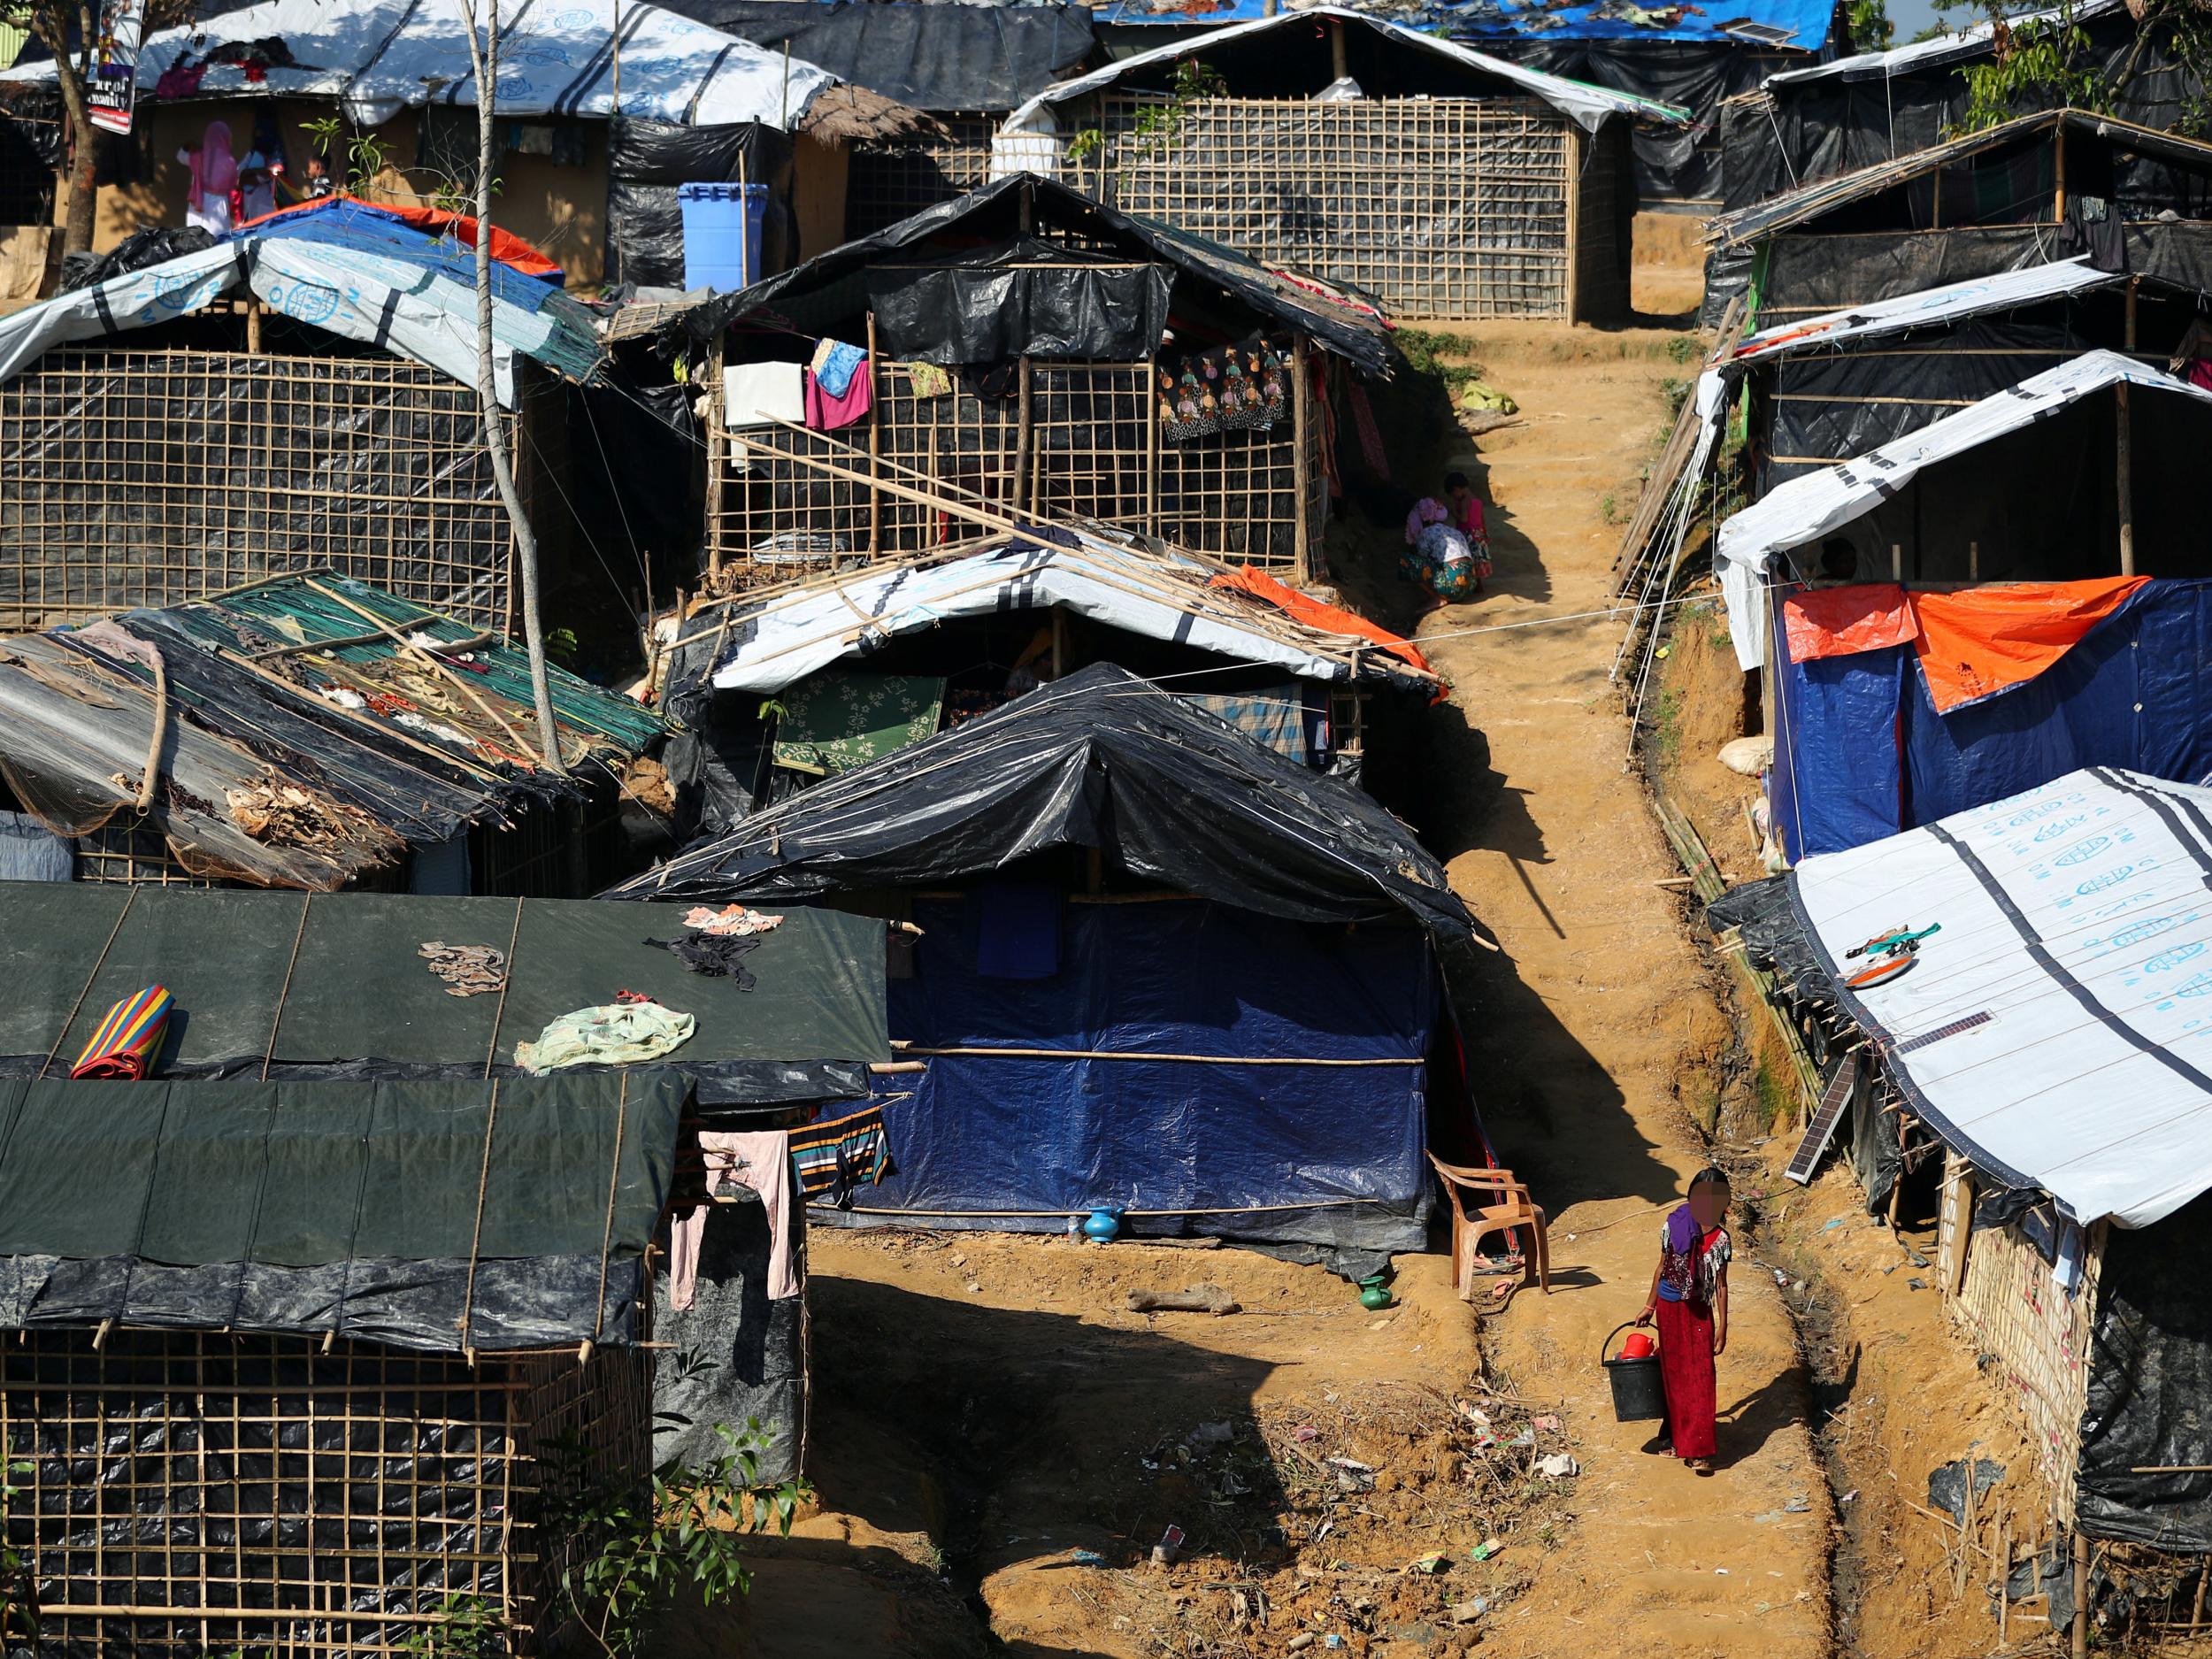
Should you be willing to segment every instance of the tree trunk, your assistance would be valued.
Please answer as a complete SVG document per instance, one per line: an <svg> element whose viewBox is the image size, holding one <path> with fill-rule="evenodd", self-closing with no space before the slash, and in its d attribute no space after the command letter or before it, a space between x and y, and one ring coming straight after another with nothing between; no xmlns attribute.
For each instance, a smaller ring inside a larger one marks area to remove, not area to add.
<svg viewBox="0 0 2212 1659"><path fill-rule="evenodd" d="M96 218L95 152L90 135L73 119L72 128L84 135L74 144L74 155L58 177L65 193L64 254L91 251Z"/></svg>
<svg viewBox="0 0 2212 1659"><path fill-rule="evenodd" d="M57 85L65 108L65 160L56 179L64 204L64 253L91 251L96 216L96 133L89 121L85 91L92 26L88 7L80 6L79 22L86 58L73 58L67 21L60 6L34 9L29 17L30 29L54 57Z"/></svg>
<svg viewBox="0 0 2212 1659"><path fill-rule="evenodd" d="M473 0L457 0L468 33L480 120L479 170L475 200L479 393L486 443L498 490L513 528L525 633L543 764L554 772L565 772L550 693L541 611L538 546L516 486L507 441L507 418L498 403L494 365L490 235L495 141L495 100L499 21L497 0L488 0L485 37L479 39Z"/></svg>

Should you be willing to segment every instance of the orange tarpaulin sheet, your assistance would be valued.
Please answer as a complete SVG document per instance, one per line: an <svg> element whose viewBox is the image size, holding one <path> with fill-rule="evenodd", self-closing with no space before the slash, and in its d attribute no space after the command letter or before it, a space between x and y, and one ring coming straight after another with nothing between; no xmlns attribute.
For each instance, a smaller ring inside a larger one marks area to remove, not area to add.
<svg viewBox="0 0 2212 1659"><path fill-rule="evenodd" d="M460 243L473 250L476 242L476 219L430 207L372 203L341 192L329 196L280 208L243 223L238 228L244 229L296 215L311 213L342 201L398 219L428 234L440 234L450 227ZM494 258L521 274L539 278L559 278L562 273L557 264L523 238L495 225L491 229L491 251Z"/></svg>
<svg viewBox="0 0 2212 1659"><path fill-rule="evenodd" d="M1307 596L1255 566L1245 565L1236 571L1215 576L1210 586L1235 589L1274 605L1303 624L1319 631L1361 637L1372 641L1426 674L1435 672L1414 643L1349 612Z"/></svg>
<svg viewBox="0 0 2212 1659"><path fill-rule="evenodd" d="M1917 630L1903 587L1892 583L1809 589L1788 597L1783 606L1789 658L1792 663L1856 654L1904 643L1916 637Z"/></svg>
<svg viewBox="0 0 2212 1659"><path fill-rule="evenodd" d="M2057 661L2150 578L2139 576L2058 583L1996 584L1949 594L1914 593L1909 599L1917 627L1916 650L1936 710L1941 714L2032 680Z"/></svg>

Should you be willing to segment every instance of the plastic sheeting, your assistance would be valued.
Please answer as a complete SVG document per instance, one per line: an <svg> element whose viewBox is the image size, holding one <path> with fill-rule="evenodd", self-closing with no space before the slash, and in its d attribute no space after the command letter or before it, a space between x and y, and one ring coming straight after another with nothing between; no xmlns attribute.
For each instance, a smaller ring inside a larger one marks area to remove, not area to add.
<svg viewBox="0 0 2212 1659"><path fill-rule="evenodd" d="M0 1328L96 1325L106 1318L139 1325L338 1335L423 1350L513 1349L633 1340L644 1256L670 1188L684 1080L650 1073L445 1083L299 1084L147 1082L126 1087L61 1080L0 1082Z"/></svg>
<svg viewBox="0 0 2212 1659"><path fill-rule="evenodd" d="M1080 5L1042 4L1004 5L882 3L879 0L834 0L829 4L789 0L672 0L669 8L769 49L784 49L842 81L867 88L909 107L939 114L1005 111L1086 63L1094 46L1091 10Z"/></svg>
<svg viewBox="0 0 2212 1659"><path fill-rule="evenodd" d="M1286 28L1310 29L1314 20L1325 19L1371 30L1386 41L1414 52L1426 52L1487 82L1494 92L1537 98L1591 132L1609 119L1624 117L1686 126L1688 112L1673 105L1555 76L1360 12L1325 4L1220 27L1144 52L1042 90L1010 113L994 144L993 177L996 179L1025 171L1049 172L1058 158L1055 107L1103 89L1148 68L1179 61L1194 54Z"/></svg>
<svg viewBox="0 0 2212 1659"><path fill-rule="evenodd" d="M0 319L0 383L12 378L56 345L113 336L174 320L243 289L288 318L351 341L380 347L473 387L478 378L473 255L365 209L361 225L382 221L373 236L365 228L311 239L286 232L251 234L52 298ZM577 381L595 377L601 354L589 311L567 296L495 263L494 365L497 396L511 408L514 398L513 357L518 351Z"/></svg>
<svg viewBox="0 0 2212 1659"><path fill-rule="evenodd" d="M1793 319L1744 337L1727 360L1731 367L1780 356L1854 347L1870 340L2125 283L2127 277L2095 271L2083 257L1952 283L1802 319Z"/></svg>
<svg viewBox="0 0 2212 1659"><path fill-rule="evenodd" d="M2207 1251L2212 1249L2212 1206L2200 1200L2148 1231L2108 1233L2101 1263L2087 1364L2087 1385L2076 1479L2078 1526L2088 1537L2147 1545L2164 1553L2212 1553L2212 1425L2203 1408L2212 1391L2212 1279L2202 1271Z"/></svg>
<svg viewBox="0 0 2212 1659"><path fill-rule="evenodd" d="M1448 969L1470 954L1471 918L1436 861L1401 823L1348 782L1310 773L1175 696L1111 664L1098 664L906 749L806 791L610 893L609 897L781 899L833 891L938 883L990 872L1055 846L1097 848L1119 869L1259 915L1316 923L1411 916L1428 932Z"/></svg>
<svg viewBox="0 0 2212 1659"><path fill-rule="evenodd" d="M1738 660L1746 671L1762 666L1766 654L1767 607L1761 591L1776 553L1817 539L1880 506L1924 471L2058 413L2079 400L2124 382L2212 406L2212 394L2114 352L2096 349L2028 380L1854 460L1791 480L1722 524L1714 552ZM2143 408L2143 420L2156 421L2155 404Z"/></svg>
<svg viewBox="0 0 2212 1659"><path fill-rule="evenodd" d="M2212 911L2202 902L2212 876L2212 791L2102 768L2073 772L2044 786L1849 851L1805 859L1791 877L1795 901L1832 979L1849 949L1901 926L1941 925L1907 972L1861 990L1840 990L1847 1015L1883 1049L1890 1076L1939 1137L2002 1186L2048 1190L2082 1225L2109 1216L2124 1227L2150 1226L2212 1187L2212 1075L2202 1070L2203 993L2212 987Z"/></svg>
<svg viewBox="0 0 2212 1659"><path fill-rule="evenodd" d="M749 612L733 605L726 645L701 670L718 689L773 694L838 661L864 657L886 640L934 628L950 619L1058 608L1140 637L1182 644L1240 662L1284 668L1301 679L1348 683L1353 679L1351 657L1333 637L1324 645L1271 610L1255 610L1226 597L1209 600L1203 585L1214 568L1197 561L1115 548L1102 541L1076 549L1016 540L998 548L938 565L856 577L834 588L802 590L769 601ZM1382 650L1363 656L1368 678L1392 678L1399 659ZM1187 595L1162 578L1189 581ZM866 623L855 635L856 614Z"/></svg>
<svg viewBox="0 0 2212 1659"><path fill-rule="evenodd" d="M1066 906L1056 974L1036 979L991 978L983 970L985 907L973 893L964 900L918 902L914 976L893 983L893 1031L918 1048L980 1047L1201 1056L1223 1062L937 1055L921 1078L891 1078L884 1110L896 1172L855 1198L855 1217L956 1225L1059 1232L1068 1216L1101 1204L1141 1210L1216 1211L1189 1219L1132 1217L1132 1232L1181 1230L1389 1249L1423 1248L1426 1222L1425 1056L1436 1016L1433 964L1420 933L1409 927L1353 928L1288 923L1197 902ZM1380 1064L1297 1066L1290 1057Z"/></svg>
<svg viewBox="0 0 2212 1659"><path fill-rule="evenodd" d="M818 332L851 326L867 310L864 273L891 262L886 256L927 250L941 240L949 247L996 246L1019 234L1055 233L1094 252L1110 250L1130 258L1164 263L1276 326L1293 328L1371 375L1386 375L1396 356L1385 323L1372 307L1334 298L1311 281L1294 282L1242 254L1155 221L1131 218L1050 179L1026 175L1000 180L953 201L938 204L872 235L845 243L762 284L686 309L662 335L665 347L685 339L705 343L741 320L799 322Z"/></svg>
<svg viewBox="0 0 2212 1659"><path fill-rule="evenodd" d="M1790 666L1777 680L1784 699L1771 788L1776 821L1792 856L1836 851L2044 785L2085 765L2113 766L2173 779L2212 779L2212 691L2196 671L2200 640L2212 636L2212 584L2153 580L2035 680L1982 703L1939 715L1909 647Z"/></svg>
<svg viewBox="0 0 2212 1659"><path fill-rule="evenodd" d="M884 1021L884 925L877 920L793 906L746 962L759 981L751 991L692 972L647 940L677 933L682 912L664 905L384 895L323 895L33 883L0 885L0 970L18 988L0 1007L0 1077L36 1076L53 1055L73 1056L106 1008L147 984L165 984L181 1009L157 1071L166 1079L273 1075L301 1079L379 1077L479 1078L511 1073L513 1048L559 1016L634 989L695 1018L695 1034L655 1066L690 1077L703 1106L762 1105L859 1096L866 1092L866 1066L890 1058ZM454 998L417 953L426 941L487 946L510 956L509 985L502 994Z"/></svg>
<svg viewBox="0 0 2212 1659"><path fill-rule="evenodd" d="M1167 323L1172 273L1166 265L1086 258L1082 254L1033 238L923 263L872 267L864 275L868 303L875 315L880 348L887 357L953 365L996 364L1025 354L1079 361L1148 361L1158 349Z"/></svg>
<svg viewBox="0 0 2212 1659"><path fill-rule="evenodd" d="M804 59L791 59L658 7L627 0L608 7L498 0L501 26L497 108L505 116L610 117L615 113L615 36L620 35L621 113L681 123L718 124L760 121L787 128L833 78ZM146 96L169 71L183 66L194 97L336 98L356 123L375 126L431 102L474 107L476 98L468 43L458 8L426 0L265 0L154 34L140 49L136 73ZM290 61L209 61L222 46L251 47L274 39ZM10 80L51 81L50 62L21 66Z"/></svg>
<svg viewBox="0 0 2212 1659"><path fill-rule="evenodd" d="M710 1204L703 1233L692 1307L680 1311L671 1307L668 1273L654 1275L654 1338L667 1346L655 1353L653 1465L702 1466L727 1453L718 1427L757 1421L768 1437L754 1474L759 1485L772 1486L799 1475L806 1418L806 1302L803 1294L770 1301L765 1289L772 1240L765 1209L751 1188L739 1187L734 1202ZM806 1209L795 1202L787 1223L796 1233L793 1248L803 1249Z"/></svg>
<svg viewBox="0 0 2212 1659"><path fill-rule="evenodd" d="M766 186L768 195L762 234L761 270L771 273L786 271L796 258L797 241L793 196L795 160L792 138L769 124L688 125L622 115L611 123L608 157L608 235L613 281L650 288L682 288L684 278L684 234L678 187L687 182L744 182Z"/></svg>

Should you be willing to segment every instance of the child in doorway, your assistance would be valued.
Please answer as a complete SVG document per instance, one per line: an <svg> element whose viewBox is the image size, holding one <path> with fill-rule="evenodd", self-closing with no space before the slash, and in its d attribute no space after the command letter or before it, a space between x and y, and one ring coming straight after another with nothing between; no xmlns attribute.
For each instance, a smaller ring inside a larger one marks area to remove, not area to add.
<svg viewBox="0 0 2212 1659"><path fill-rule="evenodd" d="M1697 1475L1711 1475L1717 1449L1717 1362L1727 1341L1729 1235L1722 1225L1731 1197L1729 1178L1722 1170L1709 1165L1692 1178L1686 1202L1670 1212L1663 1229L1660 1255L1648 1298L1635 1324L1656 1324L1666 1415L1660 1440Z"/></svg>
<svg viewBox="0 0 2212 1659"><path fill-rule="evenodd" d="M1492 571L1487 551L1483 506L1463 473L1454 470L1444 476L1442 495L1425 497L1409 513L1405 526L1406 552L1402 557L1402 574L1430 589L1436 604L1461 602L1479 592Z"/></svg>

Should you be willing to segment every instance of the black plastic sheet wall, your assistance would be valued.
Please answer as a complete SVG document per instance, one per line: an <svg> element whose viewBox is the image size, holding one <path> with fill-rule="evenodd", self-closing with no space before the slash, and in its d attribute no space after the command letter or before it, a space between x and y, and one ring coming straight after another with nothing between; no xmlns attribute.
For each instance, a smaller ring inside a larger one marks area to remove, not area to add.
<svg viewBox="0 0 2212 1659"><path fill-rule="evenodd" d="M764 226L761 276L775 274L788 269L796 255L795 219L792 204L794 153L791 135L759 123L687 126L634 118L615 118L610 128L608 226L611 281L645 287L683 288L684 242L677 188L680 184L745 182L769 186Z"/></svg>
<svg viewBox="0 0 2212 1659"><path fill-rule="evenodd" d="M772 1485L799 1475L806 1405L804 1294L771 1301L765 1286L772 1240L766 1210L751 1189L741 1189L734 1203L710 1205L702 1238L693 1306L680 1312L671 1306L668 1275L656 1278L654 1324L656 1339L671 1346L656 1352L654 1463L702 1464L726 1453L718 1425L741 1429L749 1420L759 1422L770 1443L759 1455L758 1479ZM804 1206L795 1202L790 1213L791 1247L803 1264Z"/></svg>
<svg viewBox="0 0 2212 1659"><path fill-rule="evenodd" d="M2212 1277L2202 1270L2207 1249L2212 1248L2212 1198L2201 1198L2146 1230L2109 1229L2105 1244L2088 1359L2089 1375L2077 1480L2078 1527L2093 1538L2141 1543L2178 1553L2212 1554ZM2137 1470L2177 1467L2191 1472L2136 1473Z"/></svg>
<svg viewBox="0 0 2212 1659"><path fill-rule="evenodd" d="M1009 249L1002 257L1051 259L1050 265L1015 267L999 262L874 266L864 273L869 303L875 312L881 349L892 357L948 365L1002 363L1024 354L1087 361L1136 361L1148 357L1158 346L1168 319L1171 273L1164 265L1092 265L1071 259L1065 251L1034 242Z"/></svg>

